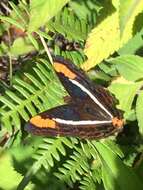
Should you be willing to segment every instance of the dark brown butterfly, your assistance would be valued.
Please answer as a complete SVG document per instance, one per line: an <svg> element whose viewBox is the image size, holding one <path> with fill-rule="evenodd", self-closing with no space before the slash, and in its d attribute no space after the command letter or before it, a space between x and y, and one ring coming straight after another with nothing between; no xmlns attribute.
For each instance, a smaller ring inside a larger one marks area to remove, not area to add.
<svg viewBox="0 0 143 190"><path fill-rule="evenodd" d="M54 68L61 82L69 94L68 100L65 105L59 106L46 111L38 115L31 118L26 127L26 130L31 133L36 135L51 136L71 136L85 138L93 138L97 139L106 137L122 130L123 126L123 121L122 112L115 107L115 100L111 94L102 87L93 83L88 78L82 70L77 68L71 61L58 57L54 58Z"/></svg>

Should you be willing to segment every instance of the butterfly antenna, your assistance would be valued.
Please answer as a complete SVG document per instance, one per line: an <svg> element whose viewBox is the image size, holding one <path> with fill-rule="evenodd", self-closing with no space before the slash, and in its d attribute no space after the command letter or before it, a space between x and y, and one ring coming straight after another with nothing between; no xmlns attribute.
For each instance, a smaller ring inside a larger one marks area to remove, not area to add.
<svg viewBox="0 0 143 190"><path fill-rule="evenodd" d="M40 34L39 37L40 35L40 39L43 45L46 52L51 63L52 64L53 64L53 60L48 47L44 39Z"/></svg>

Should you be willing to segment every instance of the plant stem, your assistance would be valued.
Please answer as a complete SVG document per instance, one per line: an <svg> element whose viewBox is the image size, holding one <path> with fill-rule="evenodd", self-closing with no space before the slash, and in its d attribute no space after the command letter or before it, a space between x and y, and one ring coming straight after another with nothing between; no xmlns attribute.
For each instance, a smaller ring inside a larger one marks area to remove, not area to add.
<svg viewBox="0 0 143 190"><path fill-rule="evenodd" d="M44 39L40 34L39 37L40 35L40 39L43 45L46 52L51 63L52 64L53 64L53 60L48 48L46 43Z"/></svg>

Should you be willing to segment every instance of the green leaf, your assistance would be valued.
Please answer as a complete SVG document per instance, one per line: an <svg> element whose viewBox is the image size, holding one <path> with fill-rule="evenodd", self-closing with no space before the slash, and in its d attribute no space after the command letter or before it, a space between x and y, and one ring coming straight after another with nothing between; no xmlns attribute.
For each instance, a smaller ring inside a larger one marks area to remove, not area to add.
<svg viewBox="0 0 143 190"><path fill-rule="evenodd" d="M17 189L17 187L22 178L22 175L15 170L14 169L12 165L12 160L9 154L8 153L2 154L1 152L0 163L1 163L0 166L0 173L1 171L0 179L0 189L10 190L15 189ZM34 186L33 185L29 184L25 189L26 190L30 190L34 189ZM33 186L33 188L31 187Z"/></svg>
<svg viewBox="0 0 143 190"><path fill-rule="evenodd" d="M45 32L38 30L35 32L40 36L41 36L46 39L51 40L52 40L52 37Z"/></svg>
<svg viewBox="0 0 143 190"><path fill-rule="evenodd" d="M114 94L119 101L119 105L118 107L123 110L125 111L129 111L131 109L132 103L137 92L141 86L142 84L142 82L137 82L139 83L128 84L114 83L110 85L108 89Z"/></svg>
<svg viewBox="0 0 143 190"><path fill-rule="evenodd" d="M3 21L5 21L11 24L17 26L15 27L19 28L24 31L26 29L22 26L24 25L19 24L19 22L18 22L13 19L9 17L4 16L0 16L0 19Z"/></svg>
<svg viewBox="0 0 143 190"><path fill-rule="evenodd" d="M130 168L124 164L120 158L115 154L113 149L109 148L111 147L103 143L94 141L96 142L94 142L96 148L99 153L100 159L101 157L102 167L103 183L106 190L128 190L126 189L134 190L137 188L138 190L142 190L143 188L143 184L136 174L133 170L134 169Z"/></svg>
<svg viewBox="0 0 143 190"><path fill-rule="evenodd" d="M9 49L7 45L3 42L1 42L0 47L0 56L4 56L2 55L9 51Z"/></svg>
<svg viewBox="0 0 143 190"><path fill-rule="evenodd" d="M143 36L143 30L140 31L142 32L139 32L132 38L122 47L118 50L118 52L120 55L131 54L136 54L137 51L142 47L143 41L142 34Z"/></svg>
<svg viewBox="0 0 143 190"><path fill-rule="evenodd" d="M92 176L93 175L91 172L91 174L84 177L80 182L81 186L80 184L80 189L83 190L96 190L96 185Z"/></svg>
<svg viewBox="0 0 143 190"><path fill-rule="evenodd" d="M143 78L143 58L139 56L133 55L122 55L124 56L120 56L116 58L109 60L110 63L116 64L116 67L120 74L126 79L130 81L135 81Z"/></svg>
<svg viewBox="0 0 143 190"><path fill-rule="evenodd" d="M49 1L41 0L32 0L30 4L30 21L28 29L29 32L31 32L38 29L38 28L42 26L47 22L61 10L62 8L69 0L47 0Z"/></svg>
<svg viewBox="0 0 143 190"><path fill-rule="evenodd" d="M62 168L59 168L59 170L60 172L54 174L62 181L64 181L69 184L76 181L76 180L80 180L81 179L81 175L85 174L84 173L84 172L88 172L89 166L88 164L86 155L84 154L82 149L80 148L76 148L76 152L75 150L72 155L70 157L71 159L70 160L66 160L66 162L64 163Z"/></svg>
<svg viewBox="0 0 143 190"><path fill-rule="evenodd" d="M13 56L16 56L28 53L31 51L35 50L35 49L31 43L30 43L28 39L25 38L25 39L21 37L21 38L16 39L13 44L10 48L10 51Z"/></svg>
<svg viewBox="0 0 143 190"><path fill-rule="evenodd" d="M86 20L82 19L78 19L75 14L68 9L69 8L64 8L60 13L56 15L54 21L53 20L49 21L47 27L50 31L57 32L63 35L64 37L65 35L67 39L71 41L75 40L76 41L80 40L81 41L85 40L87 36L87 34L91 27L90 24L88 24ZM74 27L74 31L73 29Z"/></svg>
<svg viewBox="0 0 143 190"><path fill-rule="evenodd" d="M28 37L31 42L37 51L38 49L39 51L39 47L38 43L34 37L30 34L28 34Z"/></svg>
<svg viewBox="0 0 143 190"><path fill-rule="evenodd" d="M143 91L141 91L137 99L136 108L136 113L138 122L139 128L140 133L143 135Z"/></svg>
<svg viewBox="0 0 143 190"><path fill-rule="evenodd" d="M22 12L19 7L14 4L13 2L9 2L10 5L18 17L23 23L23 25L26 25L26 22L23 16Z"/></svg>
<svg viewBox="0 0 143 190"><path fill-rule="evenodd" d="M118 145L119 144L117 144L113 141L109 139L105 140L104 142L109 148L110 146L110 149L114 150L114 151L119 157L123 158L124 156L124 154L121 149Z"/></svg>
<svg viewBox="0 0 143 190"><path fill-rule="evenodd" d="M36 173L42 166L47 170L54 166L55 159L59 161L61 158L61 154L63 155L67 154L65 152L65 146L63 145L66 145L72 149L73 149L74 145L75 144L71 142L71 140L64 137L59 137L61 138L56 137L58 138L45 138L43 139L43 143L39 145L38 149L36 151L33 156L34 160L35 158L35 162L33 162L33 164L29 169L23 179L19 185L19 187L23 187L23 188L28 184L30 180L33 175L36 175Z"/></svg>
<svg viewBox="0 0 143 190"><path fill-rule="evenodd" d="M121 44L123 44L129 40L133 35L133 25L137 15L143 11L143 1L141 0L129 0L123 1L125 0L120 0L120 24L121 40Z"/></svg>
<svg viewBox="0 0 143 190"><path fill-rule="evenodd" d="M87 1L83 0L85 1L81 0L83 1L70 1L70 3L69 3L71 8L73 9L76 14L80 19L85 19L86 21L86 18L91 16L91 14L93 18L93 14L95 11L96 15L98 11L102 8L101 4L97 3L96 1L86 0ZM91 11L92 9L92 13Z"/></svg>

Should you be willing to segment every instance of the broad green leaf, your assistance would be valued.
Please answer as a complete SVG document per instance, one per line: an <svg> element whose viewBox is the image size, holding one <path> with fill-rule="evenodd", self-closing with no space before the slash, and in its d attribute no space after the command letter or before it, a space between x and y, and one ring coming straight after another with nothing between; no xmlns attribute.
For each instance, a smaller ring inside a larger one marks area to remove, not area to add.
<svg viewBox="0 0 143 190"><path fill-rule="evenodd" d="M136 113L138 122L139 128L140 133L143 135L143 92L142 90L137 99L136 109Z"/></svg>
<svg viewBox="0 0 143 190"><path fill-rule="evenodd" d="M124 157L124 154L118 144L117 144L113 141L109 139L108 139L104 141L105 145L108 145L106 146L110 147L110 149L114 150L114 152L118 155L120 156L118 157L122 157L120 158Z"/></svg>
<svg viewBox="0 0 143 190"><path fill-rule="evenodd" d="M124 56L120 56L116 58L109 60L110 63L112 63L116 64L116 67L120 74L126 79L130 81L135 81L143 78L143 58L139 56L133 55L122 55Z"/></svg>
<svg viewBox="0 0 143 190"><path fill-rule="evenodd" d="M136 54L137 51L142 47L143 41L142 34L143 36L143 30L142 30L139 32L132 38L122 47L118 50L118 52L120 55L131 54Z"/></svg>
<svg viewBox="0 0 143 190"><path fill-rule="evenodd" d="M28 29L29 32L31 32L38 29L38 28L42 26L47 22L61 10L62 8L69 0L47 0L49 1L43 0L32 0L30 4L30 21Z"/></svg>
<svg viewBox="0 0 143 190"><path fill-rule="evenodd" d="M137 118L136 119L136 114L134 109L131 109L131 110L125 113L124 116L125 120L131 121L135 121Z"/></svg>
<svg viewBox="0 0 143 190"><path fill-rule="evenodd" d="M119 47L120 38L119 21L119 13L117 8L117 10L112 6L106 8L109 10L110 14L107 15L105 19L94 28L89 35L89 36L87 39L84 51L86 55L88 58L87 62L84 63L82 67L84 70L88 70L93 67L104 59L105 59L115 52Z"/></svg>
<svg viewBox="0 0 143 190"><path fill-rule="evenodd" d="M141 179L139 179L135 172L134 172L132 168L130 168L124 164L120 158L115 154L113 149L111 149L111 147L103 143L98 142L94 141L96 142L94 143L96 148L99 153L100 159L101 157L102 167L103 183L106 190L128 190L134 190L137 188L138 190L142 190L143 188L143 184Z"/></svg>
<svg viewBox="0 0 143 190"><path fill-rule="evenodd" d="M8 153L4 153L6 154L1 155L0 160L0 173L1 171L0 180L0 189L10 190L15 189L17 189L17 187L22 178L22 175L15 170L12 165L12 160L9 154ZM30 190L34 189L34 186L30 184L24 189L26 190Z"/></svg>
<svg viewBox="0 0 143 190"><path fill-rule="evenodd" d="M15 56L16 56L28 53L31 51L35 50L34 46L30 43L28 39L21 38L17 38L14 42L10 49L11 54Z"/></svg>
<svg viewBox="0 0 143 190"><path fill-rule="evenodd" d="M121 40L121 45L128 41L133 35L133 25L137 15L143 11L143 1L141 0L120 0L120 24Z"/></svg>
<svg viewBox="0 0 143 190"><path fill-rule="evenodd" d="M110 85L108 89L114 94L119 101L119 105L118 107L123 110L126 111L130 111L134 98L142 84L142 82L137 82L139 83L124 84L118 83L114 83Z"/></svg>

